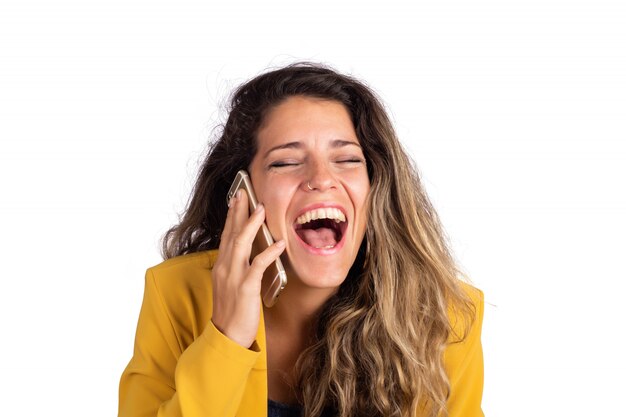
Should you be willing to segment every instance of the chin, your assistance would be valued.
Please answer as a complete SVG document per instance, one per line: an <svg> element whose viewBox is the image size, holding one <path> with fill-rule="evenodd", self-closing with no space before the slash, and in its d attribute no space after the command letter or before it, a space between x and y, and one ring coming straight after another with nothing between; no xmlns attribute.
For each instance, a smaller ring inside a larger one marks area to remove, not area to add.
<svg viewBox="0 0 626 417"><path fill-rule="evenodd" d="M314 289L336 289L344 282L350 269L337 273L338 268L331 268L330 265L326 265L316 268L313 264L306 268L293 268L290 264L289 266L285 265L287 274L288 284L296 281L302 286Z"/></svg>

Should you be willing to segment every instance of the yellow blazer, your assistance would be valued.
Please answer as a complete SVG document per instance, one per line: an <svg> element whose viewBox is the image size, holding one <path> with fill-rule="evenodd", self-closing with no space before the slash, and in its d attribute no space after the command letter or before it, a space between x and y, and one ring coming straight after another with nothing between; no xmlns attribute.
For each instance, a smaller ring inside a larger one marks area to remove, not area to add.
<svg viewBox="0 0 626 417"><path fill-rule="evenodd" d="M121 377L119 389L119 417L183 416L188 417L227 417L232 416L267 417L267 370L265 350L266 342L262 316L256 340L250 349L244 348L227 338L214 327L211 321L212 298L210 272L217 256L217 251L207 251L172 258L146 271L145 291L137 328L133 356ZM477 307L477 317L465 342L448 345L444 355L446 368L451 384L451 394L447 403L450 417L482 417L481 402L483 383L483 361L480 337L483 312L482 291L466 286Z"/></svg>

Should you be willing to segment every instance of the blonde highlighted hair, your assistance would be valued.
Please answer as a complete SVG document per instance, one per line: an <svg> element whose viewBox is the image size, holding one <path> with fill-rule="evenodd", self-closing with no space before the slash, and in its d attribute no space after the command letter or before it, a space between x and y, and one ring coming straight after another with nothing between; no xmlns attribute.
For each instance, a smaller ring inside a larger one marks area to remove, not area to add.
<svg viewBox="0 0 626 417"><path fill-rule="evenodd" d="M372 91L360 81L318 64L298 63L257 76L239 87L233 95L227 121L218 140L213 143L201 169L186 210L179 224L170 229L163 237L163 255L165 259L175 256L219 247L219 238L226 216L226 192L237 170L248 167L256 152L256 133L267 112L286 98L299 95L337 101L343 104L350 114L366 158L370 182L369 217L365 237L356 260L340 289L323 307L311 345L300 356L296 364L297 384L296 389L306 417L318 417L327 408L340 417L367 416L445 416L450 385L443 365L443 353L448 343L462 340L466 334L453 334L449 316L451 310L469 324L475 316L473 304L461 286L458 278L465 275L457 268L439 219L422 186L418 172L402 147L380 101Z"/></svg>

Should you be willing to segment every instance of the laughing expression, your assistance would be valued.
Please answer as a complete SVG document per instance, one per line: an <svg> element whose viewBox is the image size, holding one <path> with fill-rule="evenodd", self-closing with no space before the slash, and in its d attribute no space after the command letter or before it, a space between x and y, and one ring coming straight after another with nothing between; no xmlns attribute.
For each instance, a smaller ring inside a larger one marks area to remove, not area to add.
<svg viewBox="0 0 626 417"><path fill-rule="evenodd" d="M249 167L250 176L259 201L265 205L266 222L275 240L284 239L287 246L282 258L289 279L298 281L305 286L317 288L336 288L342 283L355 259L364 235L367 221L367 199L370 187L365 158L348 111L340 102L298 96L286 99L267 114L257 134L257 152Z"/></svg>

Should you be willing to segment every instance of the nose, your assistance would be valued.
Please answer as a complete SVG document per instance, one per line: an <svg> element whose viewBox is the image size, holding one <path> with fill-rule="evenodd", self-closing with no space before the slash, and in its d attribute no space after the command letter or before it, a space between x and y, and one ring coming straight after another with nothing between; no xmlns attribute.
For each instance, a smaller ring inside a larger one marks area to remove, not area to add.
<svg viewBox="0 0 626 417"><path fill-rule="evenodd" d="M333 174L327 164L321 161L317 161L311 164L308 174L303 182L303 189L306 191L325 191L336 187L336 181Z"/></svg>

